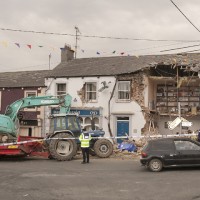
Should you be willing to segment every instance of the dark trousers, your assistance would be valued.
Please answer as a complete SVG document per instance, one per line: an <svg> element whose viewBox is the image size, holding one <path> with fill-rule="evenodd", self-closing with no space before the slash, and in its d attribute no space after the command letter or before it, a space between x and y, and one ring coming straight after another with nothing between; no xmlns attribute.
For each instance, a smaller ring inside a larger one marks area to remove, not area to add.
<svg viewBox="0 0 200 200"><path fill-rule="evenodd" d="M89 163L89 148L81 148L83 156L83 162L85 162Z"/></svg>

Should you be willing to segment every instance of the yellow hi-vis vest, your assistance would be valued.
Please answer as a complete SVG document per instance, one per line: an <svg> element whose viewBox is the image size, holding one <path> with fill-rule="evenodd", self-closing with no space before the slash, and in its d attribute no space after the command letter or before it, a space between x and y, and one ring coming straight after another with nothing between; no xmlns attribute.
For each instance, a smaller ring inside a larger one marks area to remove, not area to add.
<svg viewBox="0 0 200 200"><path fill-rule="evenodd" d="M81 143L81 148L88 148L90 145L90 140L92 139L90 134L88 133L82 133L79 138L79 139Z"/></svg>

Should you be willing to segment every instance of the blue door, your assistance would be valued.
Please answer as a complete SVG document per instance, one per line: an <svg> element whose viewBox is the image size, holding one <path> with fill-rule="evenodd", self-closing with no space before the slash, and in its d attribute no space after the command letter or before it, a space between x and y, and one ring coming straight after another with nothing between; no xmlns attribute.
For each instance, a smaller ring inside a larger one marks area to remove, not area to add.
<svg viewBox="0 0 200 200"><path fill-rule="evenodd" d="M118 137L123 136L129 135L129 117L117 117L117 135ZM124 139L117 139L117 143L121 143Z"/></svg>

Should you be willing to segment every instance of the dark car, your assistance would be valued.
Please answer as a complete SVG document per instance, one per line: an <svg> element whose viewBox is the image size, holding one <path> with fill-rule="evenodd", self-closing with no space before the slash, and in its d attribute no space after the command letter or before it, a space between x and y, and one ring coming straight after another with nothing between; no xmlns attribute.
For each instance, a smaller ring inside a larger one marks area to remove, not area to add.
<svg viewBox="0 0 200 200"><path fill-rule="evenodd" d="M170 167L185 166L183 167L192 166L200 166L200 143L191 139L187 138L183 138L178 137L174 138L166 138L151 140L146 144L142 150L141 154L141 158L140 161L143 166L145 166L154 172L158 172L162 170L162 169L166 167Z"/></svg>

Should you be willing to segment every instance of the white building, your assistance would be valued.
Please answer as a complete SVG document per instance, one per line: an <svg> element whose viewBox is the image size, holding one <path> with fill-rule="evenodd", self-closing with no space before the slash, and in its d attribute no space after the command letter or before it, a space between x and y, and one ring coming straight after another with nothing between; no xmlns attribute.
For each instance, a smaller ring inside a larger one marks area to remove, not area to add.
<svg viewBox="0 0 200 200"><path fill-rule="evenodd" d="M60 95L68 93L72 96L72 105L71 112L78 112L82 123L82 128L87 130L91 129L91 121L94 117L96 129L102 129L106 132L106 136L118 136L122 135L139 136L141 135L141 131L146 122L140 105L136 101L132 100L131 93L132 92L131 79L126 80L120 79L119 76L128 70L120 63L122 59L114 57L110 60L106 58L86 58L74 60L69 55L74 53L66 46L62 51L61 62L52 72L50 76L44 80L47 87L46 95ZM119 64L117 67L113 67L114 62ZM51 112L55 112L56 108L51 108Z"/></svg>
<svg viewBox="0 0 200 200"><path fill-rule="evenodd" d="M197 65L192 61L200 59L200 54L177 55L173 54L169 55L142 56L138 57L132 56L127 56L92 58L73 59L73 52L69 47L65 46L61 52L61 62L50 74L45 80L45 84L47 89L45 94L59 96L67 93L72 96L72 105L71 112L78 112L82 123L82 128L87 130L91 129L91 119L95 120L96 129L102 129L106 132L106 136L116 136L127 135L137 137L144 133L174 134L179 131L183 132L199 130L198 124L200 117L200 92L199 87L200 83L198 75L200 70ZM173 131L168 128L167 122L173 120L180 116L193 123L193 127L176 127ZM51 108L51 112L56 112L56 108ZM177 108L180 103L181 109ZM47 126L45 131L48 132Z"/></svg>

